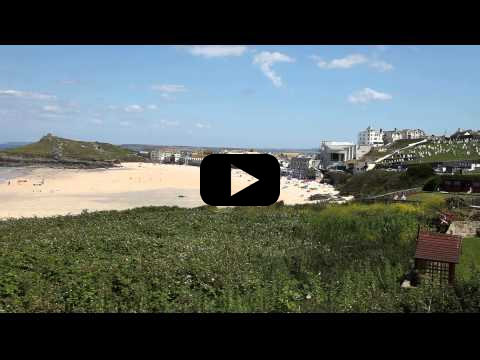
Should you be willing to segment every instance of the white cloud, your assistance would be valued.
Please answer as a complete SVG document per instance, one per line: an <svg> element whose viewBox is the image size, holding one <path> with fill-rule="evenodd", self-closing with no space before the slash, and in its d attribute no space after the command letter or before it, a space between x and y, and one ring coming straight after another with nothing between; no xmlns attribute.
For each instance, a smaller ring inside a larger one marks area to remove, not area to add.
<svg viewBox="0 0 480 360"><path fill-rule="evenodd" d="M206 123L197 123L196 122L195 127L202 129L205 128L209 128L211 127L210 124Z"/></svg>
<svg viewBox="0 0 480 360"><path fill-rule="evenodd" d="M150 105L149 105L146 107L150 110L155 110L159 108L155 105L153 104L152 104Z"/></svg>
<svg viewBox="0 0 480 360"><path fill-rule="evenodd" d="M276 74L272 67L276 63L282 63L280 62L289 63L293 63L295 60L284 54L277 52L270 52L264 51L254 56L253 64L258 65L262 71L272 82L276 87L280 87L283 85L282 80L280 76Z"/></svg>
<svg viewBox="0 0 480 360"><path fill-rule="evenodd" d="M61 111L60 107L56 105L44 105L42 109L46 112L56 113L60 113Z"/></svg>
<svg viewBox="0 0 480 360"><path fill-rule="evenodd" d="M324 69L348 69L354 66L368 62L367 57L361 54L354 54L343 57L345 58L334 59L329 62L324 60L320 57L314 55L310 57L316 61L317 61L317 66Z"/></svg>
<svg viewBox="0 0 480 360"><path fill-rule="evenodd" d="M370 67L374 68L382 72L393 70L393 65L381 60L379 61L374 61L370 62Z"/></svg>
<svg viewBox="0 0 480 360"><path fill-rule="evenodd" d="M172 84L155 84L157 85L152 85L152 89L156 91L159 91L163 93L175 93L186 92L187 90L185 86L184 85Z"/></svg>
<svg viewBox="0 0 480 360"><path fill-rule="evenodd" d="M191 46L181 46L193 55L197 56L201 56L207 58L222 57L237 56L241 56L247 51L248 47L243 45L195 45Z"/></svg>
<svg viewBox="0 0 480 360"><path fill-rule="evenodd" d="M368 65L372 68L376 69L382 72L392 70L394 66L382 60L372 59L364 55L360 54L352 54L342 58L334 59L330 61L326 61L321 57L314 55L309 57L314 60L320 68L325 69L349 69L355 66L360 65Z"/></svg>
<svg viewBox="0 0 480 360"><path fill-rule="evenodd" d="M56 100L56 96L41 93L27 92L15 90L0 90L0 96L7 97L23 98L27 99L42 100Z"/></svg>
<svg viewBox="0 0 480 360"><path fill-rule="evenodd" d="M172 84L159 84L157 85L152 85L152 90L158 91L162 94L159 95L166 100L175 100L175 97L170 94L178 93L182 93L187 91L187 89L184 85Z"/></svg>
<svg viewBox="0 0 480 360"><path fill-rule="evenodd" d="M365 88L361 90L354 93L349 96L348 101L352 103L367 103L371 101L384 101L391 100L393 97L389 94L379 92L369 88Z"/></svg>
<svg viewBox="0 0 480 360"><path fill-rule="evenodd" d="M177 127L181 124L177 121L161 120L159 121L153 125L156 128L162 128L173 127Z"/></svg>
<svg viewBox="0 0 480 360"><path fill-rule="evenodd" d="M127 121L120 121L119 124L120 126L125 127L130 127L132 125L131 122Z"/></svg>
<svg viewBox="0 0 480 360"><path fill-rule="evenodd" d="M144 111L143 107L139 105L129 105L124 108L125 113L126 112L131 113L139 113Z"/></svg>

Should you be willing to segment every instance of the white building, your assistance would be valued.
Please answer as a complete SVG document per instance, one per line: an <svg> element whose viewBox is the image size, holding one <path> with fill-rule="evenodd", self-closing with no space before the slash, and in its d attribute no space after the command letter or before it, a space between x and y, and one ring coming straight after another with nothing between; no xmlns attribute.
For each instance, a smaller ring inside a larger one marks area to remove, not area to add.
<svg viewBox="0 0 480 360"><path fill-rule="evenodd" d="M170 158L172 154L170 152L166 152L158 149L159 150L152 150L150 153L150 157L152 161L163 162L166 158Z"/></svg>
<svg viewBox="0 0 480 360"><path fill-rule="evenodd" d="M393 143L394 142L403 138L402 135L401 131L394 129L395 130L388 131L384 131L383 138L385 144Z"/></svg>
<svg viewBox="0 0 480 360"><path fill-rule="evenodd" d="M420 129L405 129L401 131L402 137L402 139L418 139L426 137L426 135L424 131Z"/></svg>
<svg viewBox="0 0 480 360"><path fill-rule="evenodd" d="M340 166L345 165L345 162L356 158L356 145L352 143L348 142L323 141L321 144L319 157L321 161L321 166L325 169L331 166Z"/></svg>
<svg viewBox="0 0 480 360"><path fill-rule="evenodd" d="M375 147L377 146L381 146L384 144L383 137L383 133L382 129L378 130L369 127L365 130L360 132L358 136L358 145L366 145Z"/></svg>
<svg viewBox="0 0 480 360"><path fill-rule="evenodd" d="M372 147L373 146L365 145L357 145L355 152L355 158L356 160L360 160L361 159L371 151Z"/></svg>
<svg viewBox="0 0 480 360"><path fill-rule="evenodd" d="M384 131L383 134L383 138L385 143L387 144L392 143L398 140L413 139L421 139L426 137L426 133L423 130L419 129L407 129L399 130L395 129L392 131Z"/></svg>

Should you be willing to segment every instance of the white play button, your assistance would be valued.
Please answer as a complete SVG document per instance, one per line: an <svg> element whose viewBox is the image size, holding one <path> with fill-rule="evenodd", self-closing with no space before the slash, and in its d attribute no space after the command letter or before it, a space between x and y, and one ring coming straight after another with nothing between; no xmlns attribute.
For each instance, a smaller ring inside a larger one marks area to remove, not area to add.
<svg viewBox="0 0 480 360"><path fill-rule="evenodd" d="M237 185L234 190L233 185L233 180L232 178L234 174L232 170L231 177L231 196L232 196L243 190L248 187L260 180L258 179L244 171L240 169L235 169L235 177L241 177L243 181L247 181L246 182L245 184Z"/></svg>

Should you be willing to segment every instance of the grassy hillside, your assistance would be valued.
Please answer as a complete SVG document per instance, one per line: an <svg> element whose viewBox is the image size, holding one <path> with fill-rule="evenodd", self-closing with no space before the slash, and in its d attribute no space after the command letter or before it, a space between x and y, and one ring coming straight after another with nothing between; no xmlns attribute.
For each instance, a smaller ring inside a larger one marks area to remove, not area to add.
<svg viewBox="0 0 480 360"><path fill-rule="evenodd" d="M393 143L386 146L379 147L370 149L372 150L364 156L363 160L368 161L374 161L382 157L392 153L397 150L401 149L411 144L421 141L421 139L405 139L401 140L398 140Z"/></svg>
<svg viewBox="0 0 480 360"><path fill-rule="evenodd" d="M353 195L356 197L364 197L385 194L391 192L418 187L422 187L427 180L434 175L431 167L427 166L410 166L407 172L391 172L379 169L366 172L351 177L344 183L336 187L340 190L342 195Z"/></svg>
<svg viewBox="0 0 480 360"><path fill-rule="evenodd" d="M480 278L473 276L468 284L459 283L455 288L431 290L428 286L414 289L400 289L400 283L404 274L411 269L418 223L425 220L422 208L399 205L353 205L322 208L313 206L217 209L208 207L195 209L165 208L142 208L120 212L102 212L71 217L11 220L0 223L0 312L407 312L440 311L480 311Z"/></svg>
<svg viewBox="0 0 480 360"><path fill-rule="evenodd" d="M142 161L142 158L137 156L133 151L107 143L89 142L79 141L61 138L49 134L38 141L38 142L12 149L4 150L3 154L9 156L18 156L28 158L35 158L67 159L99 161L118 160L123 161Z"/></svg>
<svg viewBox="0 0 480 360"><path fill-rule="evenodd" d="M406 163L427 163L453 161L464 160L480 160L480 143L475 141L451 140L438 140L432 140L426 143L401 151L398 155L394 155L394 158L401 159Z"/></svg>

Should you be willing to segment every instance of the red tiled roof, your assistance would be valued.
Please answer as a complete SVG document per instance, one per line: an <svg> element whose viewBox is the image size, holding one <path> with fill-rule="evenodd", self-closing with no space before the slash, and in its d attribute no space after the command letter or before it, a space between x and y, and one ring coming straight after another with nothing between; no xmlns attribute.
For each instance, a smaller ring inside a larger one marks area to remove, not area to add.
<svg viewBox="0 0 480 360"><path fill-rule="evenodd" d="M458 236L438 233L420 232L417 242L415 258L443 262L453 263L458 264L459 262L462 238Z"/></svg>

